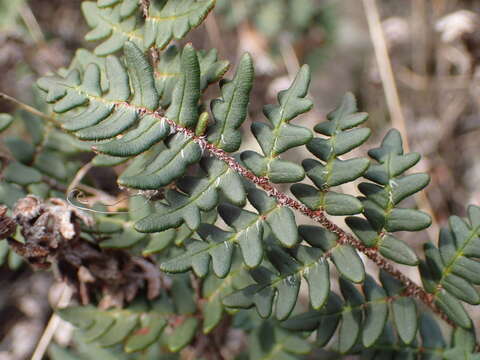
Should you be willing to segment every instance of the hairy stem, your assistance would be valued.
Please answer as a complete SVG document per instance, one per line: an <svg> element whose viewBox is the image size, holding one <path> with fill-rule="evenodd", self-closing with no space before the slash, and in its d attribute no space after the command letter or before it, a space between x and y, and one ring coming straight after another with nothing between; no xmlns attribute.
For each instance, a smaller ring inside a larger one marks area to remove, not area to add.
<svg viewBox="0 0 480 360"><path fill-rule="evenodd" d="M380 254L376 248L370 248L366 246L352 235L330 221L322 210L312 210L291 197L275 188L268 178L257 176L252 172L237 162L235 158L223 150L208 142L205 136L197 136L193 130L179 126L173 121L164 116L160 111L152 112L146 109L140 109L141 113L155 116L156 118L169 124L173 131L182 133L197 143L200 147L227 164L231 169L243 177L246 178L275 198L279 204L289 207L303 214L338 236L338 242L344 244L349 244L365 255L379 267L401 282L405 288L405 294L421 301L448 324L454 327L457 327L439 307L435 304L433 295L428 293L422 288L396 268Z"/></svg>

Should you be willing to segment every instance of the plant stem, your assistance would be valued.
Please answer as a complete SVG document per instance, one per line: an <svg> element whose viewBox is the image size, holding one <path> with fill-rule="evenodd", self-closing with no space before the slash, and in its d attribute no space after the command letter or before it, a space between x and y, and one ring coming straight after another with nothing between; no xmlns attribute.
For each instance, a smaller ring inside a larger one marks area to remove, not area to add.
<svg viewBox="0 0 480 360"><path fill-rule="evenodd" d="M279 204L286 206L303 214L338 236L338 242L342 244L349 244L365 255L379 267L388 273L402 283L405 289L404 293L417 299L422 302L441 318L451 326L456 327L453 321L435 304L433 295L428 293L422 288L396 268L380 254L376 248L370 248L366 246L359 240L329 220L322 210L312 210L291 197L275 188L268 178L258 176L237 162L233 156L223 150L208 142L205 136L197 136L193 130L179 126L174 121L167 118L159 111L153 112L146 109L140 109L140 113L150 115L169 124L173 131L181 133L190 138L202 148L220 160L224 162L234 171L243 177L249 180L259 187L266 191L269 196L274 197Z"/></svg>
<svg viewBox="0 0 480 360"><path fill-rule="evenodd" d="M31 360L41 360L46 352L51 341L58 327L63 320L55 313L53 313L38 343L32 356ZM60 298L57 304L57 308L63 308L67 307L70 302L73 292L71 288L64 282L61 292Z"/></svg>
<svg viewBox="0 0 480 360"><path fill-rule="evenodd" d="M29 105L26 104L2 92L0 92L0 98L12 103L17 107L46 120L53 123L57 126L60 127L60 126L59 122L55 119Z"/></svg>

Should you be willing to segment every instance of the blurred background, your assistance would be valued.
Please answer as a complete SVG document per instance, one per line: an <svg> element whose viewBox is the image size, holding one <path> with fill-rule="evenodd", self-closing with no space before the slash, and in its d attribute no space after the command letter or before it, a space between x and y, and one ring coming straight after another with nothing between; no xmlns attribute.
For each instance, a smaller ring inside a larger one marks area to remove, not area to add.
<svg viewBox="0 0 480 360"><path fill-rule="evenodd" d="M408 242L420 245L429 239L435 241L437 231L451 214L464 215L466 203L480 204L480 163L478 159L480 128L480 0L359 0L218 0L215 12L184 41L192 41L196 48L218 48L220 58L230 60L233 70L239 56L246 50L254 55L257 75L246 128L252 121L262 120L262 105L274 102L277 92L288 87L300 65L307 62L313 71L310 95L316 107L301 120L311 125L318 124L348 90L357 96L359 109L370 113L369 125L374 135L360 152L377 145L384 134L392 125L402 131L408 150L420 152L424 157L415 170L428 172L432 179L426 191L416 199L417 205L432 215L434 222L433 228ZM78 47L94 48L82 39L88 29L80 10L80 0L0 0L0 91L29 103L35 103L31 88L38 77L68 64ZM1 247L0 290L0 360L29 359L50 315L49 301L55 302L56 292L49 274L33 272L5 249ZM94 181L105 189L104 176L93 174ZM299 161L307 155L292 151L288 156ZM0 113L12 110L11 105L0 101ZM212 86L207 97L218 95L218 86ZM247 138L243 146L251 148L257 146ZM354 187L343 190L355 193ZM69 342L67 337L56 342Z"/></svg>

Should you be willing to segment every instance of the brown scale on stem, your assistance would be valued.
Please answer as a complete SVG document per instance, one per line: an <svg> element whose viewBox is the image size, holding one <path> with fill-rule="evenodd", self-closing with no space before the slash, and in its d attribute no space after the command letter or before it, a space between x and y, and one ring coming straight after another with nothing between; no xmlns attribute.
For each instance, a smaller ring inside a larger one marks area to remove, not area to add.
<svg viewBox="0 0 480 360"><path fill-rule="evenodd" d="M333 223L328 219L323 211L310 209L288 195L276 189L266 177L259 177L236 161L235 158L223 150L208 142L205 136L197 136L193 130L180 126L173 121L164 116L161 111L157 111L153 112L147 109L140 109L147 114L154 116L161 121L168 123L175 132L179 132L190 138L202 148L220 160L224 162L234 171L243 177L249 180L259 187L266 191L269 196L274 197L279 204L289 207L303 214L318 223L323 227L337 235L339 243L348 244L356 248L360 252L364 254L379 267L401 282L405 289L404 293L421 301L442 319L452 327L456 327L456 325L435 303L435 298L412 280L397 269L393 265L380 255L377 249L367 247L360 241L350 234Z"/></svg>

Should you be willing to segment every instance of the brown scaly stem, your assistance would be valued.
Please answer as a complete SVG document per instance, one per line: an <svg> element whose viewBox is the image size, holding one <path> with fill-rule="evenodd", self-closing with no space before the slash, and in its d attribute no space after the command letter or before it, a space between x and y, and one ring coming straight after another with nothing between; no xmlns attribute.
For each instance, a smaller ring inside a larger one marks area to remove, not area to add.
<svg viewBox="0 0 480 360"><path fill-rule="evenodd" d="M145 108L134 107L142 115L150 115L169 124L173 132L179 132L190 138L199 145L203 151L207 151L212 155L224 162L234 171L243 177L248 179L276 199L279 204L286 206L298 211L321 225L338 236L338 242L344 244L349 244L364 254L380 268L387 272L402 283L405 288L404 294L417 298L421 301L446 322L452 326L456 326L448 317L434 302L434 296L428 293L400 271L379 254L376 248L368 248L356 238L333 223L326 217L324 212L319 210L312 210L286 194L281 192L274 187L266 177L260 177L238 163L233 156L223 150L208 142L205 136L197 136L193 130L180 126L173 121L164 116L162 111L152 111ZM35 109L20 103L6 94L0 93L0 98L15 102L21 107L31 112L35 110L34 114L55 122L58 122ZM122 103L116 106L133 107L127 103Z"/></svg>
<svg viewBox="0 0 480 360"><path fill-rule="evenodd" d="M396 268L382 256L378 252L377 248L370 248L366 246L352 235L333 223L328 219L323 211L319 210L312 210L291 197L275 188L266 177L262 177L258 176L237 162L235 158L223 150L208 142L205 136L197 136L193 130L180 126L173 121L164 116L161 111L157 111L153 112L143 108L138 110L142 115L151 115L162 121L168 123L173 132L181 133L190 138L199 145L202 150L207 151L212 155L224 162L234 171L243 177L246 178L275 198L279 204L289 207L303 214L338 236L338 242L342 244L349 244L365 255L379 267L401 282L405 288L404 294L416 298L422 302L447 323L456 328L456 324L435 304L433 295L428 293L422 288Z"/></svg>

